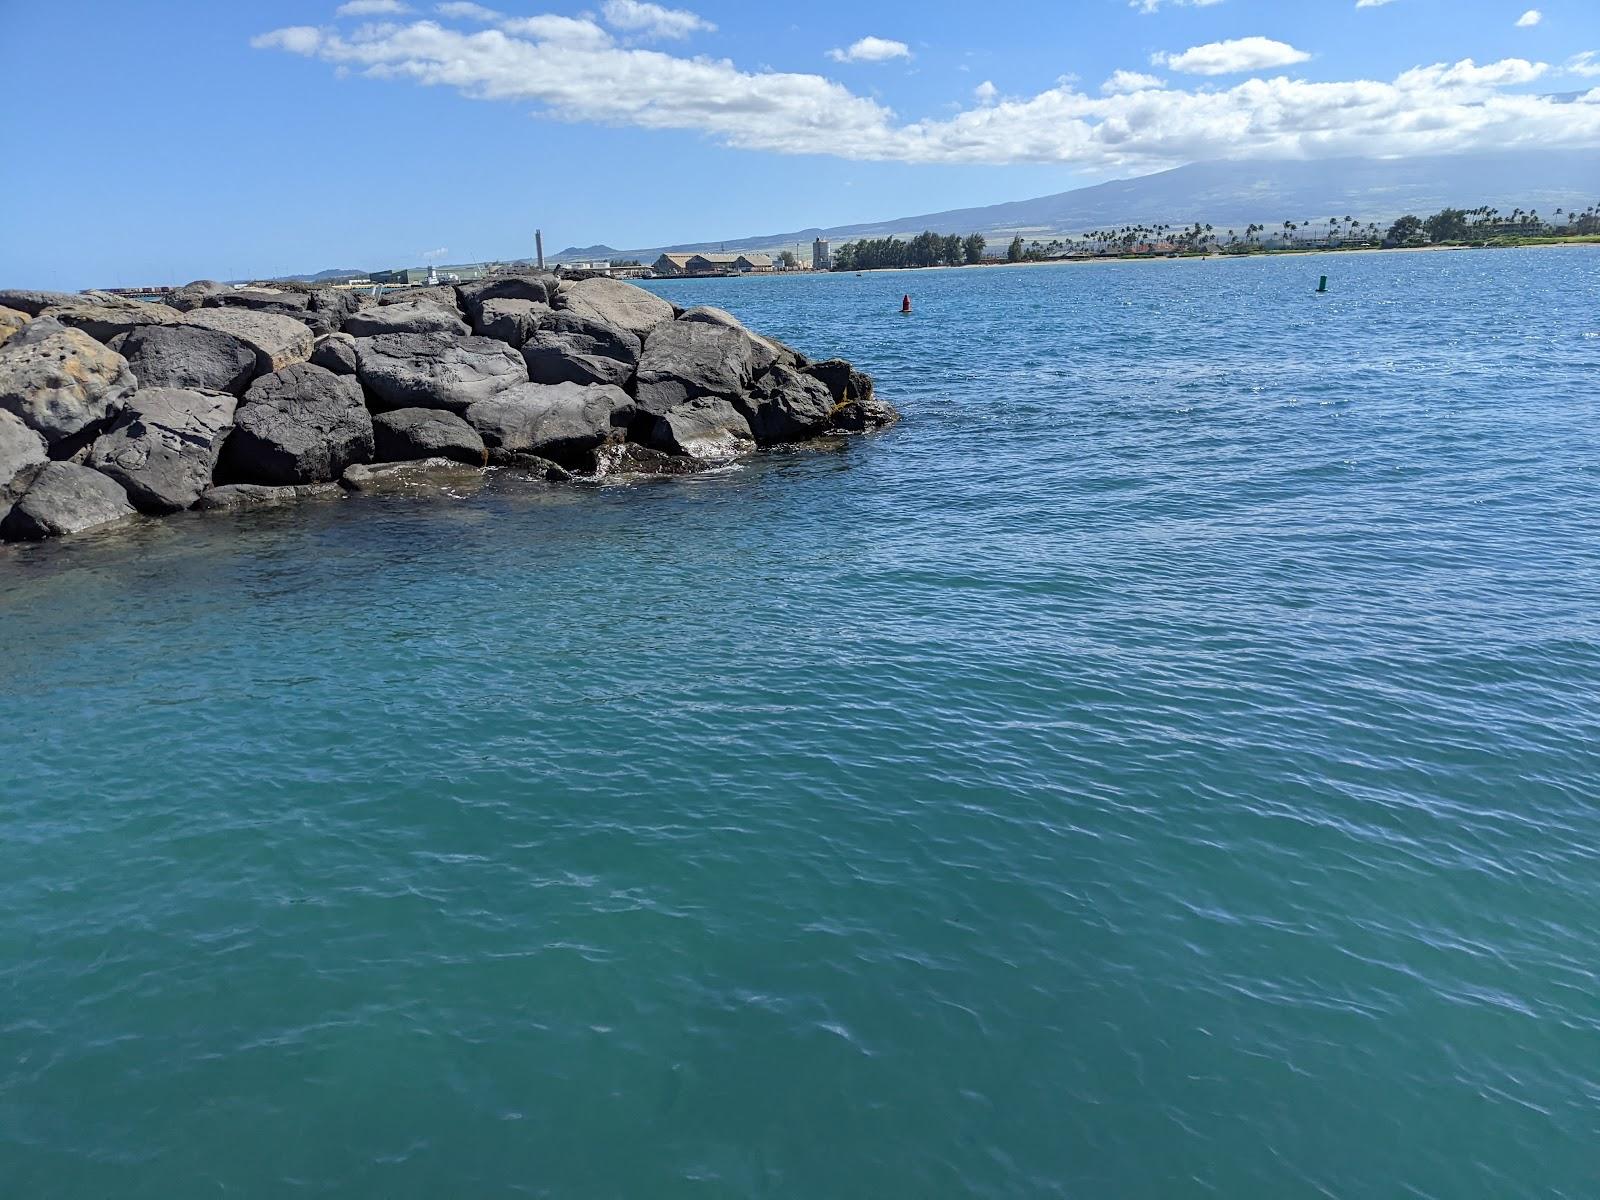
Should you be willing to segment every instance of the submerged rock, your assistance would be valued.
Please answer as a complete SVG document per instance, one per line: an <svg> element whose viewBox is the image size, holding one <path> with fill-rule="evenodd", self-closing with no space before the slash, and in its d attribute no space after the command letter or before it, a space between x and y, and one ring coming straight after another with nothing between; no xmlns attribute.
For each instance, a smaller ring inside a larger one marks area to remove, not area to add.
<svg viewBox="0 0 1600 1200"><path fill-rule="evenodd" d="M308 364L298 364L255 381L236 412L234 429L224 448L220 471L229 481L280 485L314 483L337 479L349 464L370 461L374 448L373 424L356 381Z"/></svg>
<svg viewBox="0 0 1600 1200"><path fill-rule="evenodd" d="M434 458L445 458L475 466L484 466L488 460L483 437L463 418L445 410L413 408L389 411L373 418L375 441L375 460L379 462L403 462Z"/></svg>
<svg viewBox="0 0 1600 1200"><path fill-rule="evenodd" d="M350 491L392 493L469 489L481 486L483 475L481 468L465 465L452 459L436 457L404 462L395 462L371 465L355 464L345 470L339 482Z"/></svg>
<svg viewBox="0 0 1600 1200"><path fill-rule="evenodd" d="M336 481L314 484L273 486L254 484L230 484L211 487L202 493L195 504L197 510L232 511L294 503L310 499L342 498L344 490Z"/></svg>
<svg viewBox="0 0 1600 1200"><path fill-rule="evenodd" d="M445 409L462 415L471 405L529 380L526 365L520 353L504 343L485 337L460 337L439 333L422 334L388 334L357 340L358 374L376 409L420 407Z"/></svg>
<svg viewBox="0 0 1600 1200"><path fill-rule="evenodd" d="M23 495L0 524L0 535L9 540L38 540L80 532L133 515L134 511L120 485L100 472L68 462L50 462L41 468Z"/></svg>
<svg viewBox="0 0 1600 1200"><path fill-rule="evenodd" d="M237 400L230 394L172 388L150 388L136 393L128 409L94 442L88 465L121 484L133 504L143 512L162 514L188 509L209 486L224 442L232 428Z"/></svg>
<svg viewBox="0 0 1600 1200"><path fill-rule="evenodd" d="M91 432L122 406L138 384L125 359L81 331L68 328L50 318L35 319L0 348L0 409L13 413L54 447L68 439Z"/></svg>

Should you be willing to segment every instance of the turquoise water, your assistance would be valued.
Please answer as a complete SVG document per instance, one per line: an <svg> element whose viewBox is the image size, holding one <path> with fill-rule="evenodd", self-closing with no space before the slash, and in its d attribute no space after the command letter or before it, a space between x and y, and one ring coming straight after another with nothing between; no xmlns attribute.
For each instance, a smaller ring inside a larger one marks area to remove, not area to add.
<svg viewBox="0 0 1600 1200"><path fill-rule="evenodd" d="M497 480L459 500L357 499L247 516L197 515L0 556L0 1193L7 1197L1118 1197L1594 1197L1600 1176L1600 251L1556 250L1086 266L658 284L680 303L716 302L806 350L856 358L906 414L897 430L832 451L778 454L720 475L585 494Z"/></svg>

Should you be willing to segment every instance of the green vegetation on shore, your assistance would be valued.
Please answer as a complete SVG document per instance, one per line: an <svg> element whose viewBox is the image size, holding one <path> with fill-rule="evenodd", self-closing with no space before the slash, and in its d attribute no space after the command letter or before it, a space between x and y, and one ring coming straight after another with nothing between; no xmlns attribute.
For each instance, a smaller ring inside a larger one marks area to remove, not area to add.
<svg viewBox="0 0 1600 1200"><path fill-rule="evenodd" d="M1348 216L1267 226L1255 224L1225 230L1197 222L1190 226L1130 225L1039 242L1013 237L1002 260L983 258L985 242L980 234L962 237L926 232L907 242L893 237L848 243L834 251L834 270L841 271L960 265L1002 261L1010 263L1089 259L1294 253L1445 246L1499 247L1600 242L1600 204L1580 211L1557 209L1549 220L1533 209L1514 208L1508 215L1488 206L1471 209L1446 208L1425 218L1406 214L1385 227Z"/></svg>

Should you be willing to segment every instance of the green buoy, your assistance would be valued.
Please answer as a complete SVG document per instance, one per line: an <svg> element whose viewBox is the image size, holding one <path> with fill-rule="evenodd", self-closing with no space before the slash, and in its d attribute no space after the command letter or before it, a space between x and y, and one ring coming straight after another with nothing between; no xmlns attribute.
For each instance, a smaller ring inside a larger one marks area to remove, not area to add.
<svg viewBox="0 0 1600 1200"><path fill-rule="evenodd" d="M1325 274L1320 277L1319 286L1317 290L1318 294L1323 294L1327 293L1328 287L1328 278Z"/></svg>

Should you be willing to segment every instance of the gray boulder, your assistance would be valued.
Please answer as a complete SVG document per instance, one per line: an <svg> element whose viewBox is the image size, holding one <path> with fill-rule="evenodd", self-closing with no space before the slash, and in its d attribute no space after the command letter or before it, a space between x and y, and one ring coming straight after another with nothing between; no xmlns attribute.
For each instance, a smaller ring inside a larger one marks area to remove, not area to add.
<svg viewBox="0 0 1600 1200"><path fill-rule="evenodd" d="M835 405L827 388L820 380L781 365L775 365L757 380L750 394L736 399L734 404L746 418L757 444L767 446L814 437L826 431Z"/></svg>
<svg viewBox="0 0 1600 1200"><path fill-rule="evenodd" d="M492 300L521 300L550 306L554 297L553 276L528 275L502 276L456 285L454 290L461 309L475 320L481 306Z"/></svg>
<svg viewBox="0 0 1600 1200"><path fill-rule="evenodd" d="M497 340L480 337L459 337L441 333L419 334L400 333L357 340L358 375L376 410L418 407L444 409L462 415L470 405L528 381L527 365L517 350Z"/></svg>
<svg viewBox="0 0 1600 1200"><path fill-rule="evenodd" d="M833 429L848 433L864 433L888 427L898 421L899 413L895 408L879 398L870 395L863 399L854 399L836 407L831 415L831 425Z"/></svg>
<svg viewBox="0 0 1600 1200"><path fill-rule="evenodd" d="M85 302L82 293L72 293L18 289L0 289L0 306L21 312L31 317L37 317L44 309L54 306L67 306Z"/></svg>
<svg viewBox="0 0 1600 1200"><path fill-rule="evenodd" d="M119 347L141 388L185 388L242 394L256 374L258 363L257 351L232 334L187 324L144 326L129 333Z"/></svg>
<svg viewBox="0 0 1600 1200"><path fill-rule="evenodd" d="M343 331L359 338L396 333L445 333L463 335L470 333L468 325L458 316L436 304L426 301L415 301L410 303L388 304L353 314L344 321Z"/></svg>
<svg viewBox="0 0 1600 1200"><path fill-rule="evenodd" d="M527 366L529 379L534 383L550 385L562 383L597 384L626 387L633 378L635 368L631 362L586 352L584 338L547 331L536 331L522 347L522 354Z"/></svg>
<svg viewBox="0 0 1600 1200"><path fill-rule="evenodd" d="M438 457L404 462L393 462L373 465L355 464L346 469L339 481L349 491L387 494L446 491L452 494L481 486L483 478L482 468L466 465L449 458Z"/></svg>
<svg viewBox="0 0 1600 1200"><path fill-rule="evenodd" d="M674 308L669 302L646 290L617 280L595 278L564 285L558 295L558 306L578 315L596 317L630 332L642 339L660 323L673 320Z"/></svg>
<svg viewBox="0 0 1600 1200"><path fill-rule="evenodd" d="M283 370L289 366L308 361L314 346L314 337L310 330L298 320L276 313L259 312L241 308L203 308L184 314L183 323L231 334L253 349L257 356L257 374L263 375Z"/></svg>
<svg viewBox="0 0 1600 1200"><path fill-rule="evenodd" d="M375 462L403 462L423 459L444 458L475 466L484 466L487 460L485 443L481 435L462 417L445 410L413 408L396 410L377 415L373 420L375 440Z"/></svg>
<svg viewBox="0 0 1600 1200"><path fill-rule="evenodd" d="M223 291L223 285L210 279L192 282L165 294L162 302L181 312L188 312L204 306L207 297Z"/></svg>
<svg viewBox="0 0 1600 1200"><path fill-rule="evenodd" d="M451 315L460 317L462 313L454 288L446 284L432 287L403 288L384 293L378 301L378 306L410 305L420 303L429 303L441 308Z"/></svg>
<svg viewBox="0 0 1600 1200"><path fill-rule="evenodd" d="M804 369L806 373L822 381L829 390L836 404L844 404L856 400L869 400L873 397L874 387L871 376L854 368L849 362L841 359L832 359L807 365Z"/></svg>
<svg viewBox="0 0 1600 1200"><path fill-rule="evenodd" d="M19 332L32 319L29 315L18 310L0 307L0 345L3 345Z"/></svg>
<svg viewBox="0 0 1600 1200"><path fill-rule="evenodd" d="M310 361L314 365L320 366L336 375L355 375L357 371L356 343L353 336L340 332L323 334L316 339Z"/></svg>
<svg viewBox="0 0 1600 1200"><path fill-rule="evenodd" d="M584 354L608 357L633 365L638 363L642 351L643 341L632 333L602 319L566 311L556 311L541 319L539 331L558 334L567 339Z"/></svg>
<svg viewBox="0 0 1600 1200"><path fill-rule="evenodd" d="M804 356L781 342L752 332L730 313L723 309L712 306L696 306L684 311L677 319L681 321L709 323L741 331L752 340L752 367L758 374L777 364L796 369L807 365Z"/></svg>
<svg viewBox="0 0 1600 1200"><path fill-rule="evenodd" d="M310 310L311 295L305 291L271 288L220 289L207 297L203 305L209 307L239 307L261 312L277 313L299 318Z"/></svg>
<svg viewBox="0 0 1600 1200"><path fill-rule="evenodd" d="M67 327L81 330L102 343L141 327L174 324L183 317L179 311L165 305L135 301L119 300L115 303L80 303L46 308L41 315L52 317Z"/></svg>
<svg viewBox="0 0 1600 1200"><path fill-rule="evenodd" d="M586 462L595 449L609 441L620 439L634 412L634 400L619 388L567 383L550 386L528 383L468 408L465 419L481 433L486 444L498 450L533 454L564 465Z"/></svg>
<svg viewBox="0 0 1600 1200"><path fill-rule="evenodd" d="M194 507L201 510L232 511L275 506L310 499L343 497L344 491L336 481L314 484L273 486L253 484L230 484L211 487L202 493Z"/></svg>
<svg viewBox="0 0 1600 1200"><path fill-rule="evenodd" d="M658 416L653 426L652 441L658 449L706 462L723 462L755 449L755 439L746 419L730 402L719 397L702 396L687 401Z"/></svg>
<svg viewBox="0 0 1600 1200"><path fill-rule="evenodd" d="M210 484L225 439L231 431L237 400L227 393L159 387L138 390L126 411L95 441L87 464L122 485L132 503L142 511L157 515L190 508Z"/></svg>
<svg viewBox="0 0 1600 1200"><path fill-rule="evenodd" d="M13 505L26 491L36 474L49 460L47 446L43 438L11 413L0 411L0 521L2 521Z"/></svg>
<svg viewBox="0 0 1600 1200"><path fill-rule="evenodd" d="M548 306L540 302L529 300L496 298L484 302L474 310L472 322L474 331L480 335L495 338L516 347L521 347L538 327L541 319L550 313Z"/></svg>
<svg viewBox="0 0 1600 1200"><path fill-rule="evenodd" d="M750 386L754 372L752 340L741 330L704 322L676 321L656 327L647 337L639 363L636 390L641 409L657 417L692 397L715 396L730 399L741 396Z"/></svg>
<svg viewBox="0 0 1600 1200"><path fill-rule="evenodd" d="M118 483L95 470L68 462L50 462L41 468L26 491L0 525L0 536L8 540L37 540L80 532L133 515L134 511Z"/></svg>
<svg viewBox="0 0 1600 1200"><path fill-rule="evenodd" d="M356 292L346 289L328 287L315 290L311 294L310 312L306 320L318 333L330 333L339 331L350 316L361 311L361 299Z"/></svg>
<svg viewBox="0 0 1600 1200"><path fill-rule="evenodd" d="M0 409L13 413L54 447L65 440L94 431L97 426L120 408L138 384L125 359L82 332L47 318L34 320L0 348Z"/></svg>
<svg viewBox="0 0 1600 1200"><path fill-rule="evenodd" d="M371 460L374 448L373 425L357 381L309 364L298 364L255 381L235 414L235 428L225 446L217 475L227 481L279 485L316 483L337 479L349 464Z"/></svg>

